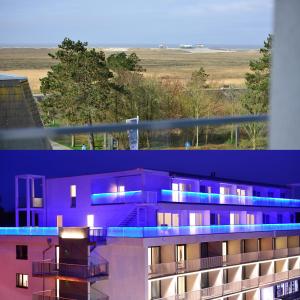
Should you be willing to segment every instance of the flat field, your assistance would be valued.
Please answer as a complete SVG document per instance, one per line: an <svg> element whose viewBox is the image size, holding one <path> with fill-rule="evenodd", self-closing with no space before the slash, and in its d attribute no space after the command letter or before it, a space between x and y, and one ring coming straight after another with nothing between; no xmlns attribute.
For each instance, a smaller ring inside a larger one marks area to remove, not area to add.
<svg viewBox="0 0 300 300"><path fill-rule="evenodd" d="M230 52L206 52L192 53L182 50L158 49L131 49L126 52L135 52L141 58L143 67L147 70L144 76L153 76L162 79L169 79L178 80L184 83L191 77L191 73L201 67L205 68L206 72L210 74L210 79L213 85L218 86L229 84L239 87L244 87L244 75L249 69L249 61L258 57L259 53L255 50ZM32 89L34 93L39 93L40 82L39 79L45 76L50 67L54 62L48 55L49 51L53 53L56 49L38 48L0 48L0 73L9 73L28 77ZM117 49L105 50L107 55L112 53Z"/></svg>

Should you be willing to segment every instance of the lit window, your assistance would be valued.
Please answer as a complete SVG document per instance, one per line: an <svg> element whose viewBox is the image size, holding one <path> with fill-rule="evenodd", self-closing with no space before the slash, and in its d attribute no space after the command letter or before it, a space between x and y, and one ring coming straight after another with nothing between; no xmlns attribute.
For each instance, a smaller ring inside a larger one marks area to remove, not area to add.
<svg viewBox="0 0 300 300"><path fill-rule="evenodd" d="M28 278L29 276L25 274L23 274L17 273L16 276L16 287L23 288L28 288Z"/></svg>
<svg viewBox="0 0 300 300"><path fill-rule="evenodd" d="M174 191L178 191L179 189L179 185L176 183L172 183L172 190Z"/></svg>
<svg viewBox="0 0 300 300"><path fill-rule="evenodd" d="M90 227L94 227L94 215L87 215L87 226Z"/></svg>
<svg viewBox="0 0 300 300"><path fill-rule="evenodd" d="M190 213L190 226L196 226L196 214L194 213Z"/></svg>
<svg viewBox="0 0 300 300"><path fill-rule="evenodd" d="M125 186L119 186L119 193L124 193L125 191Z"/></svg>
<svg viewBox="0 0 300 300"><path fill-rule="evenodd" d="M75 208L76 206L76 196L77 192L76 189L76 185L71 185L70 189L71 203L71 208Z"/></svg>
<svg viewBox="0 0 300 300"><path fill-rule="evenodd" d="M70 189L71 197L76 197L76 185L71 185Z"/></svg>

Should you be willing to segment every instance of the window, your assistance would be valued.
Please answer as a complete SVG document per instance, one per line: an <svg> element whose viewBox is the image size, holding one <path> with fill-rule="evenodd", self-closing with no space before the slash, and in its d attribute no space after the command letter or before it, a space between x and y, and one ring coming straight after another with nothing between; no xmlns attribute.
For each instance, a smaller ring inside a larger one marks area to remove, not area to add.
<svg viewBox="0 0 300 300"><path fill-rule="evenodd" d="M204 185L200 185L200 192L202 193L206 193L207 191L206 186Z"/></svg>
<svg viewBox="0 0 300 300"><path fill-rule="evenodd" d="M157 299L161 298L161 281L159 280L155 281L151 281L151 299Z"/></svg>
<svg viewBox="0 0 300 300"><path fill-rule="evenodd" d="M294 214L291 214L290 217L290 223L295 223L295 218Z"/></svg>
<svg viewBox="0 0 300 300"><path fill-rule="evenodd" d="M263 214L263 224L269 224L270 222L270 216L267 214Z"/></svg>
<svg viewBox="0 0 300 300"><path fill-rule="evenodd" d="M189 216L189 220L190 226L199 226L203 225L203 217L202 213L190 213Z"/></svg>
<svg viewBox="0 0 300 300"><path fill-rule="evenodd" d="M221 221L220 214L212 213L210 215L210 225L221 225Z"/></svg>
<svg viewBox="0 0 300 300"><path fill-rule="evenodd" d="M286 198L286 197L285 193L281 192L280 194L280 198Z"/></svg>
<svg viewBox="0 0 300 300"><path fill-rule="evenodd" d="M23 260L27 260L28 258L28 247L25 245L17 245L16 248L16 259Z"/></svg>
<svg viewBox="0 0 300 300"><path fill-rule="evenodd" d="M61 215L57 215L56 219L57 227L63 227L63 216Z"/></svg>
<svg viewBox="0 0 300 300"><path fill-rule="evenodd" d="M176 227L179 226L179 214L168 213L164 213L160 212L158 213L157 214L157 225L160 226L164 226L164 225L168 226L172 226Z"/></svg>
<svg viewBox="0 0 300 300"><path fill-rule="evenodd" d="M125 186L121 185L120 187L119 185L118 192L122 194L123 193L125 193Z"/></svg>
<svg viewBox="0 0 300 300"><path fill-rule="evenodd" d="M253 190L253 196L256 197L260 197L260 195L261 195L259 191Z"/></svg>
<svg viewBox="0 0 300 300"><path fill-rule="evenodd" d="M230 215L230 225L239 225L240 223L240 215L239 213L231 212Z"/></svg>
<svg viewBox="0 0 300 300"><path fill-rule="evenodd" d="M277 223L282 224L283 222L283 215L282 214L278 214L277 217Z"/></svg>
<svg viewBox="0 0 300 300"><path fill-rule="evenodd" d="M76 195L77 197L76 185L71 185L70 189L71 203L71 208L75 208L76 206Z"/></svg>
<svg viewBox="0 0 300 300"><path fill-rule="evenodd" d="M87 226L90 227L94 227L94 215L87 215Z"/></svg>
<svg viewBox="0 0 300 300"><path fill-rule="evenodd" d="M273 198L274 197L274 193L272 192L268 192L268 197Z"/></svg>
<svg viewBox="0 0 300 300"><path fill-rule="evenodd" d="M16 276L16 287L23 288L28 288L28 278L29 276L25 274L23 274L17 273Z"/></svg>

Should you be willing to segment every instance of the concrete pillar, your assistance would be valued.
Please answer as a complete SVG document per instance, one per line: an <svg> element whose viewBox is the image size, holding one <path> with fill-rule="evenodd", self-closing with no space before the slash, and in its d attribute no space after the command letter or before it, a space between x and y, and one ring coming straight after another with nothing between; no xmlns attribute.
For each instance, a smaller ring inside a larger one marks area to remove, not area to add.
<svg viewBox="0 0 300 300"><path fill-rule="evenodd" d="M31 204L30 187L30 182L31 178L27 177L26 180L26 226L30 226L31 224L30 220Z"/></svg>
<svg viewBox="0 0 300 300"><path fill-rule="evenodd" d="M270 149L300 149L300 132L299 128L300 122L300 35L300 0L276 0L275 11L275 35L273 49L273 65L271 91L271 113L270 136Z"/></svg>
<svg viewBox="0 0 300 300"><path fill-rule="evenodd" d="M15 226L18 227L19 225L19 178L20 177L16 176L15 181L15 222L16 222Z"/></svg>

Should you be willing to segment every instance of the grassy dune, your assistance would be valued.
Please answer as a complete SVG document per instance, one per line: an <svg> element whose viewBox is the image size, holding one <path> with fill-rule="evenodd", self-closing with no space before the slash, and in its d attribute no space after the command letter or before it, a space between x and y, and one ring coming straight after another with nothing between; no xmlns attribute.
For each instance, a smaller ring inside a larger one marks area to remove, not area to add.
<svg viewBox="0 0 300 300"><path fill-rule="evenodd" d="M142 59L142 64L147 70L144 76L154 76L163 79L169 78L185 82L190 78L192 72L200 67L204 67L209 74L213 85L217 86L221 86L225 84L231 84L239 87L244 85L244 75L249 69L249 61L259 56L257 51L226 52L222 53L190 53L182 50L148 49L133 49L127 52L136 52L138 56ZM28 77L33 92L38 93L40 84L39 79L45 76L53 62L47 54L56 50L54 49L10 48L0 48L0 73L9 73L26 76ZM112 52L107 52L108 55Z"/></svg>

